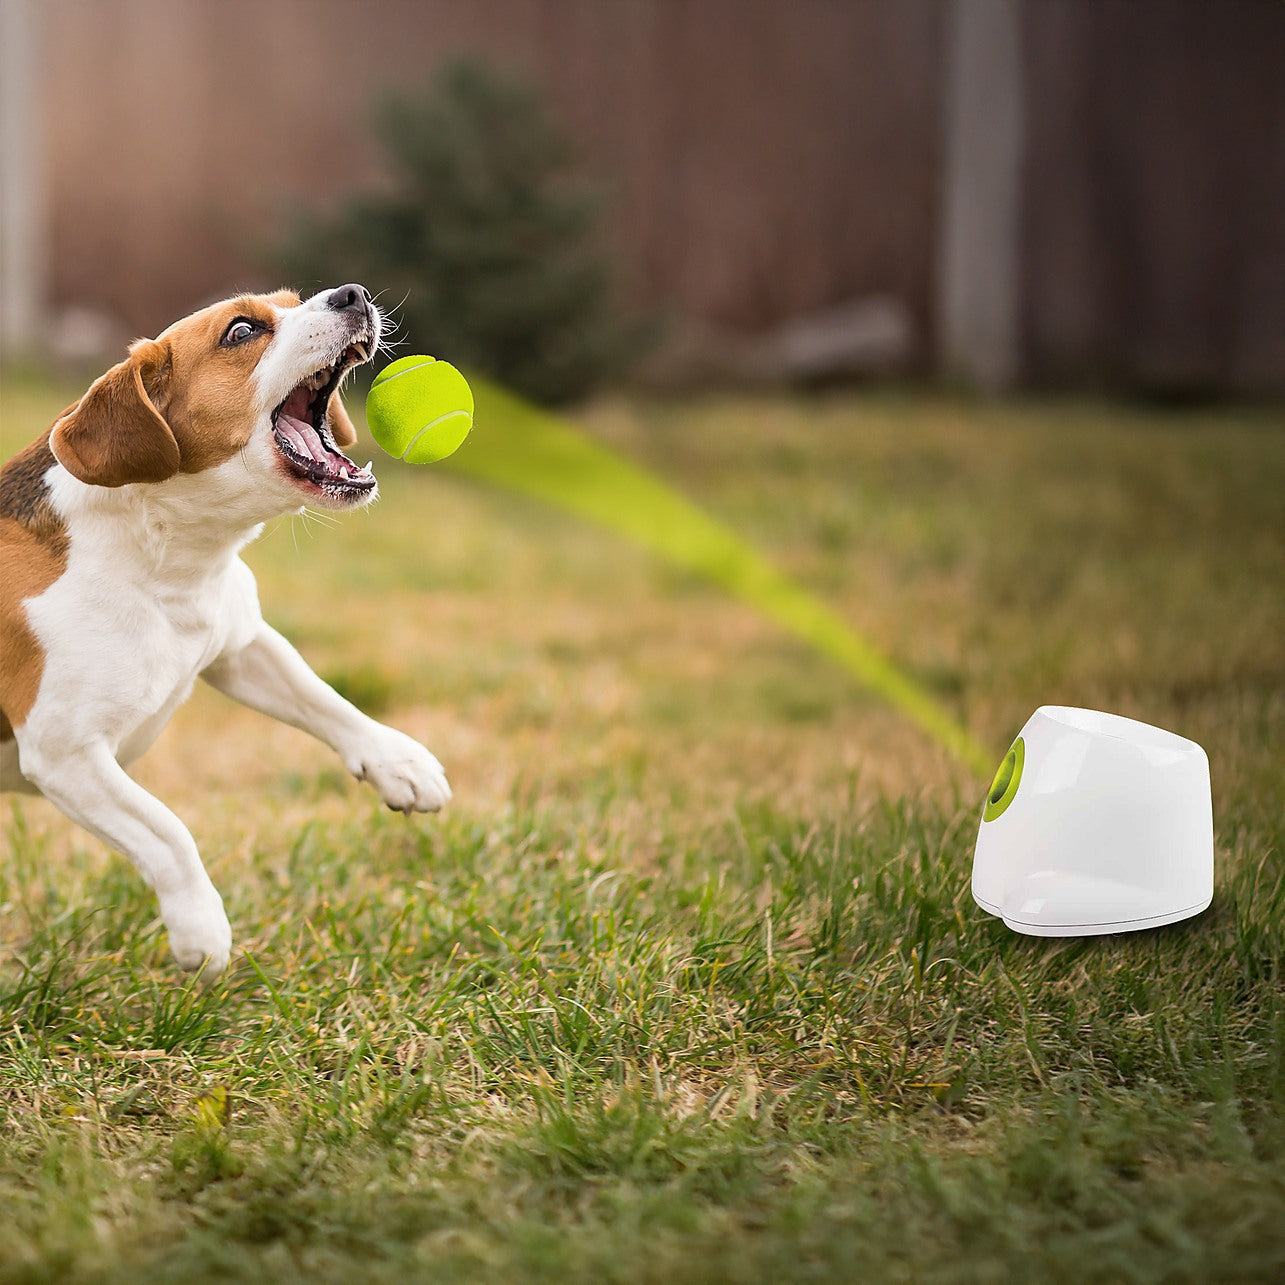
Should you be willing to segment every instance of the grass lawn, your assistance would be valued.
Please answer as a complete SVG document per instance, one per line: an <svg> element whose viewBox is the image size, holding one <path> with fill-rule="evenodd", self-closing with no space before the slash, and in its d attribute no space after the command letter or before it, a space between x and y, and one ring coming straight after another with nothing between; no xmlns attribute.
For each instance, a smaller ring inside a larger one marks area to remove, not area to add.
<svg viewBox="0 0 1285 1285"><path fill-rule="evenodd" d="M0 803L0 1281L1270 1280L1285 1275L1285 431L1269 412L1136 410L1089 402L985 403L884 393L803 400L604 401L582 417L596 435L650 464L771 555L926 684L999 754L1038 703L1089 704L1157 722L1203 742L1213 765L1218 859L1215 904L1196 921L1140 935L1078 941L1021 939L973 905L967 886L982 786L841 673L713 590L574 520L429 470L381 465L385 498L373 512L330 523L280 522L252 552L266 613L329 679L369 710L425 740L446 763L457 799L441 820L393 817L306 737L198 691L138 772L189 824L224 895L239 943L230 974L208 993L178 981L151 900L133 871L36 799ZM6 456L45 426L70 391L11 379L4 392L0 453Z"/></svg>

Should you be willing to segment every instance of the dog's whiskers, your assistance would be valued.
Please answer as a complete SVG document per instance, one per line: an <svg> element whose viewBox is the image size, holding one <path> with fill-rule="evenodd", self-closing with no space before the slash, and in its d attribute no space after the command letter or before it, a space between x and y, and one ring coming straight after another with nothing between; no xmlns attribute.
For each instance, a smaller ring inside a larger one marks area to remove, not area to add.
<svg viewBox="0 0 1285 1285"><path fill-rule="evenodd" d="M386 310L381 310L381 317L390 317L393 312L402 307L412 292L408 289L399 302ZM383 290L379 291L373 298L372 302L379 299L390 287L388 287Z"/></svg>
<svg viewBox="0 0 1285 1285"><path fill-rule="evenodd" d="M324 526L330 528L336 528L341 524L337 519L320 511L311 510L305 506L301 511L301 515L304 519L306 524L308 518L312 518Z"/></svg>
<svg viewBox="0 0 1285 1285"><path fill-rule="evenodd" d="M405 342L404 338L399 340L394 337L401 331L402 326L395 316L395 312L402 307L410 295L410 290L407 290L397 304L383 309L376 307L381 323L380 339L376 350L392 356L395 349ZM380 291L374 298L373 303L387 291Z"/></svg>

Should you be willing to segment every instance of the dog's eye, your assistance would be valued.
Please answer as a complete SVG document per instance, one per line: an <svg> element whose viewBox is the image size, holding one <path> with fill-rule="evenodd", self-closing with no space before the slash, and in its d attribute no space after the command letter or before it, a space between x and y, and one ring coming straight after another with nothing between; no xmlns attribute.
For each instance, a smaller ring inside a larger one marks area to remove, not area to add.
<svg viewBox="0 0 1285 1285"><path fill-rule="evenodd" d="M220 342L222 346L234 346L245 342L261 332L264 328L261 323L243 317L236 319L229 325Z"/></svg>

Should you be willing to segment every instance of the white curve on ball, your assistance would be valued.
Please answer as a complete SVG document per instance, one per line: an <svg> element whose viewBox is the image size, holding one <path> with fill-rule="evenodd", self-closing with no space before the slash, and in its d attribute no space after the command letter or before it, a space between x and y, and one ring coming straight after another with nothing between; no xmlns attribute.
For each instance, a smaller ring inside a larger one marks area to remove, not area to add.
<svg viewBox="0 0 1285 1285"><path fill-rule="evenodd" d="M419 439L426 433L443 423L451 419L462 416L467 418L471 421L472 417L468 411L462 409L449 412L431 421L418 431L410 441L399 458L405 461Z"/></svg>
<svg viewBox="0 0 1285 1285"><path fill-rule="evenodd" d="M386 377L383 373L374 381L372 388L385 385L404 375L412 373L428 365L436 363L437 359L428 356L425 360Z"/></svg>

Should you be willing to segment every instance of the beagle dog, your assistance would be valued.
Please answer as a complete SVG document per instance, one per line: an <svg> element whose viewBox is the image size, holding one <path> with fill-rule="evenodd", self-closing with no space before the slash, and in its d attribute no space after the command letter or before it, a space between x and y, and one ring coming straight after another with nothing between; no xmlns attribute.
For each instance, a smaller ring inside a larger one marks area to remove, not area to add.
<svg viewBox="0 0 1285 1285"><path fill-rule="evenodd" d="M357 439L338 392L344 377L378 349L382 318L364 287L351 283L302 300L291 291L235 297L210 306L131 346L128 358L108 371L33 444L0 469L0 790L42 794L74 821L132 860L156 897L179 965L212 979L228 964L232 935L223 905L184 823L127 775L126 768L150 746L199 677L240 702L316 736L335 750L354 777L369 782L389 807L403 812L439 810L451 793L438 759L412 739L371 719L327 686L261 615L255 581L239 552L275 517L312 505L340 511L367 505L377 494L376 478L341 452Z"/></svg>

